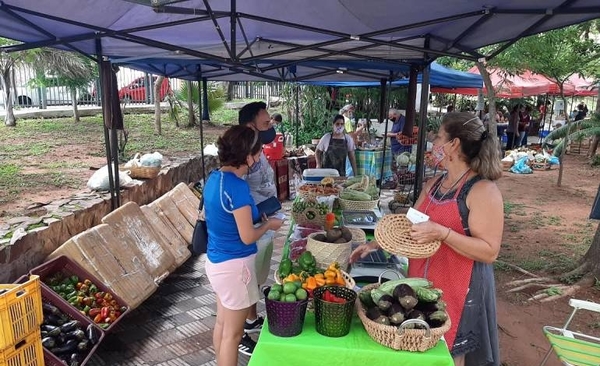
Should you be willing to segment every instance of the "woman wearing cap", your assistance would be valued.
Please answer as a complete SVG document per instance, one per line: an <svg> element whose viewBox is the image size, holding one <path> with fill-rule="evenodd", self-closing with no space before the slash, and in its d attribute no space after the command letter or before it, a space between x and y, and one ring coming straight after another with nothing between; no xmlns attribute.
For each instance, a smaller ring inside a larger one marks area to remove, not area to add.
<svg viewBox="0 0 600 366"><path fill-rule="evenodd" d="M442 124L434 140L433 158L437 165L443 164L447 173L426 182L414 208L430 216L429 221L413 225L411 234L414 241L421 245L437 240L443 241L440 249L429 259L409 259L409 277L425 277L444 292L443 296L452 325L450 330L444 336L456 365L500 366L496 317L494 273L492 264L499 254L504 222L502 196L494 181L502 176L498 145L498 140L490 137L479 119L468 113L448 113L443 118ZM351 262L365 256L370 252L378 248L377 242L358 247L351 255Z"/></svg>
<svg viewBox="0 0 600 366"><path fill-rule="evenodd" d="M204 189L205 205L205 214L208 232L207 258L205 268L207 276L217 298L217 316L213 336L214 348L218 366L237 366L238 356L238 345L244 332L244 324L250 307L260 300L256 274L255 261L257 250L256 241L269 230L278 230L282 225L282 221L274 218L267 219L260 227L254 227L253 222L260 217L247 182L242 178L258 160L262 151L262 143L259 138L259 132L245 126L234 126L227 130L217 141L219 160L221 164L220 170L209 176Z"/></svg>
<svg viewBox="0 0 600 366"><path fill-rule="evenodd" d="M344 117L341 115L336 115L333 119L333 132L325 134L320 140L317 146L315 155L317 168L324 168L335 169L339 172L340 176L346 176L346 159L348 159L351 165L354 175L357 172L355 154L354 155L355 145L353 139L346 133L344 125Z"/></svg>

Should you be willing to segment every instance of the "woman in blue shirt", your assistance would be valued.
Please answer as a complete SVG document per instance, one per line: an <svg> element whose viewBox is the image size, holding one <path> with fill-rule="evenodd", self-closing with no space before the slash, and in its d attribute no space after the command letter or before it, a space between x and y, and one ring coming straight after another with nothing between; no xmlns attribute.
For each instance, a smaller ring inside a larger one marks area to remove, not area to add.
<svg viewBox="0 0 600 366"><path fill-rule="evenodd" d="M220 170L210 175L204 189L206 222L208 230L208 238L206 272L217 298L217 317L213 337L217 366L237 366L238 345L242 337L248 309L259 300L259 291L256 277L255 258L257 250L256 241L269 230L278 230L284 221L273 218L264 221L262 225L255 228L253 223L260 217L247 183L242 178L259 159L263 147L257 132L246 126L234 126L226 131L217 141L218 155L221 166Z"/></svg>

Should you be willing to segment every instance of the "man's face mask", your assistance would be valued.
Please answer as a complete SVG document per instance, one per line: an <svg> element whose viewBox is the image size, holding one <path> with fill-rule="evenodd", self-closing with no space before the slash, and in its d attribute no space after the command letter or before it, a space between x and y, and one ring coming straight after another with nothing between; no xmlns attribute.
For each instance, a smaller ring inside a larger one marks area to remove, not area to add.
<svg viewBox="0 0 600 366"><path fill-rule="evenodd" d="M276 136L276 132L275 128L272 127L265 131L259 131L259 136L262 143L263 144L268 144L274 141Z"/></svg>

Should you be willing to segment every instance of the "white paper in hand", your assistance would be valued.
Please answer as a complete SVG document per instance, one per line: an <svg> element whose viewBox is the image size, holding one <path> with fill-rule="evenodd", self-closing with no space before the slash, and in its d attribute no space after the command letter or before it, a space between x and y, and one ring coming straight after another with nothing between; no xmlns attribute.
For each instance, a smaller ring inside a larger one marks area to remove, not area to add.
<svg viewBox="0 0 600 366"><path fill-rule="evenodd" d="M411 208L410 207L406 215L407 219L413 223L413 224L417 224L428 221L429 220L429 216L415 209Z"/></svg>
<svg viewBox="0 0 600 366"><path fill-rule="evenodd" d="M271 217L284 221L287 219L287 216L284 214L280 212L279 212L275 214L271 216Z"/></svg>

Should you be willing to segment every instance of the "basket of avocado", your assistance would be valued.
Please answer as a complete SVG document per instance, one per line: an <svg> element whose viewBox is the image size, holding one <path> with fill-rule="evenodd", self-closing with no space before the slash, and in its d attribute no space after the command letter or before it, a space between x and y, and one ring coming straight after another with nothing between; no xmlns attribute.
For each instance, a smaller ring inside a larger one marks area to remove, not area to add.
<svg viewBox="0 0 600 366"><path fill-rule="evenodd" d="M352 244L353 234L347 227L336 227L326 231L314 233L309 235L306 250L311 252L316 259L318 268L327 268L330 263L337 262L342 270L347 270L350 255L352 250Z"/></svg>
<svg viewBox="0 0 600 366"><path fill-rule="evenodd" d="M285 337L291 337L299 335L302 331L304 323L308 302L308 292L301 287L301 283L287 282L282 285L274 284L270 287L264 290L268 326L269 332L276 336Z"/></svg>

